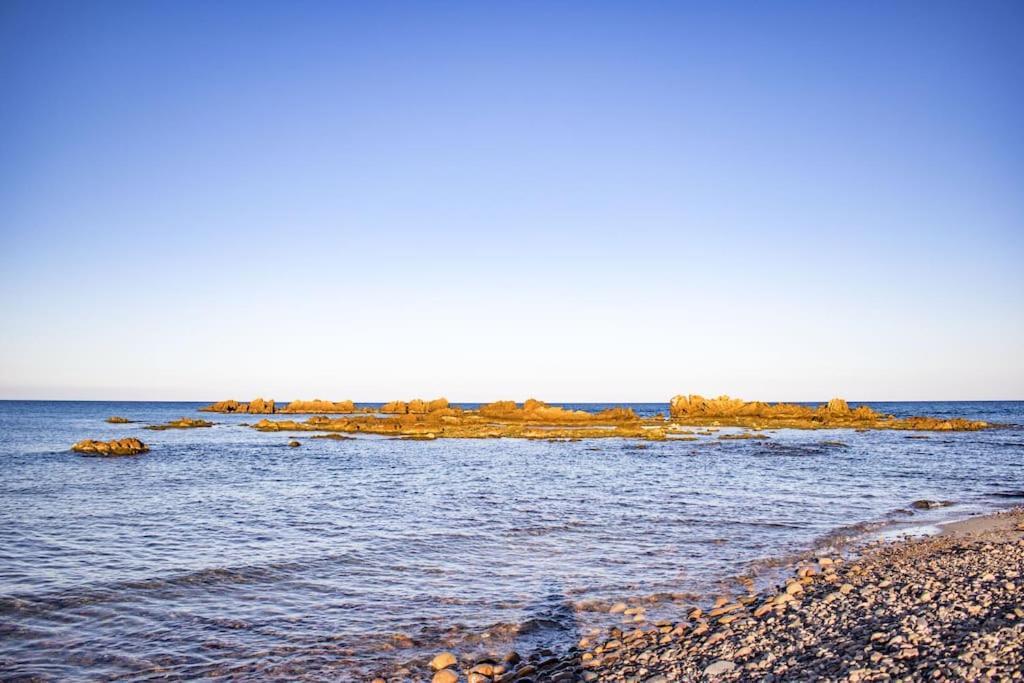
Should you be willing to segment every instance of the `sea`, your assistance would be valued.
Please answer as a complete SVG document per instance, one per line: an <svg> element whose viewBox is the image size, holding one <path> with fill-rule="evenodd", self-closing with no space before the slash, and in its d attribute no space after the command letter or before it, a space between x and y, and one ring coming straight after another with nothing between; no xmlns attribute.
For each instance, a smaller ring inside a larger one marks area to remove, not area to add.
<svg viewBox="0 0 1024 683"><path fill-rule="evenodd" d="M956 433L832 430L765 430L766 439L720 440L730 428L684 441L590 440L559 442L495 439L412 441L369 436L343 440L313 439L310 433L261 433L248 426L257 416L203 414L215 427L147 432L144 426L197 415L202 403L0 401L0 680L367 680L378 675L416 680L428 658L440 651L496 657L513 650L526 659L559 655L586 635L622 622L608 608L619 601L644 606L647 620L680 619L687 609L762 580L801 558L824 552L843 552L859 539L934 532L942 522L1024 504L1024 402L867 403L877 411L895 415L957 416L994 423L995 429ZM74 441L128 437L144 439L152 451L132 458L89 458L68 451ZM667 403L628 404L643 416L667 411ZM595 412L608 404L561 404ZM104 422L115 414L136 422L119 425Z"/></svg>

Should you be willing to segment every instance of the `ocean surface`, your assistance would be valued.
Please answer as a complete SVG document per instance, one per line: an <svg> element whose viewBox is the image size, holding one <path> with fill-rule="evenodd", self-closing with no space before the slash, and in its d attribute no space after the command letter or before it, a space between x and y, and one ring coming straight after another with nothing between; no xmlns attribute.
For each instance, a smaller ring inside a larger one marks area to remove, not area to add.
<svg viewBox="0 0 1024 683"><path fill-rule="evenodd" d="M590 629L616 623L607 608L616 601L645 601L649 620L678 617L688 605L705 603L746 575L764 576L774 561L840 543L849 536L919 530L944 520L1024 503L1024 402L870 403L885 413L968 417L1006 426L976 433L934 433L777 430L766 440L720 441L717 434L690 441L646 442L614 439L556 443L512 440L403 441L372 437L340 441L309 438L310 434L261 433L242 425L261 418L243 415L205 415L218 424L210 429L146 431L141 427L196 414L199 403L0 402L0 679L75 680L261 679L362 680L447 649L542 656L561 651ZM153 450L136 458L83 458L67 450L78 439L141 437ZM931 511L911 508L920 498L953 503ZM667 404L632 405L643 415L667 410ZM105 424L111 414L138 420L134 425ZM296 436L302 447L286 446Z"/></svg>

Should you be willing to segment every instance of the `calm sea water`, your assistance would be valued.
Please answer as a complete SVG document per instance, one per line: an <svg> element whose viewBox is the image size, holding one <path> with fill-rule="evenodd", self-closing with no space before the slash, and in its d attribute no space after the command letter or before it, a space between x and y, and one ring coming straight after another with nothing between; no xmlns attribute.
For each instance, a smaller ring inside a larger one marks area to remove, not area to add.
<svg viewBox="0 0 1024 683"><path fill-rule="evenodd" d="M931 434L926 440L895 432L775 431L767 441L638 442L614 439L568 443L507 440L398 441L376 437L333 442L300 436L302 448L288 448L289 433L265 434L240 426L254 417L217 415L212 429L151 432L140 427L195 413L198 403L0 402L0 675L50 680L235 678L356 680L447 647L468 651L558 652L590 627L607 624L607 605L622 599L645 598L652 619L675 616L688 602L704 600L767 559L805 551L857 530L921 525L1024 502L1024 402L869 404L888 413L962 416L1009 425L980 433ZM75 440L129 436L145 439L153 452L134 458L84 458L66 451ZM917 499L950 500L955 505L930 512L907 509ZM109 415L125 415L141 424L107 425ZM641 414L667 410L665 404L634 405Z"/></svg>

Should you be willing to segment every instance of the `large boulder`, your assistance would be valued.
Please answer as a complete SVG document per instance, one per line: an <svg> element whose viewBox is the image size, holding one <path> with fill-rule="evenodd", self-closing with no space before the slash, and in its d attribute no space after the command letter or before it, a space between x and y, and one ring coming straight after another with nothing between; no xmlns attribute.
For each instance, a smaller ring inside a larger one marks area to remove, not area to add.
<svg viewBox="0 0 1024 683"><path fill-rule="evenodd" d="M102 456L107 457L136 455L150 450L140 439L130 438L125 438L106 442L86 439L73 445L71 450L88 456Z"/></svg>
<svg viewBox="0 0 1024 683"><path fill-rule="evenodd" d="M829 400L825 407L825 412L831 416L848 416L851 414L851 410L845 400L841 398L834 398Z"/></svg>
<svg viewBox="0 0 1024 683"><path fill-rule="evenodd" d="M261 398L256 398L249 402L246 408L246 412L250 414L271 414L275 413L275 400L265 400Z"/></svg>
<svg viewBox="0 0 1024 683"><path fill-rule="evenodd" d="M380 410L381 413L396 414L406 414L409 412L407 404L403 401L392 401L383 405Z"/></svg>

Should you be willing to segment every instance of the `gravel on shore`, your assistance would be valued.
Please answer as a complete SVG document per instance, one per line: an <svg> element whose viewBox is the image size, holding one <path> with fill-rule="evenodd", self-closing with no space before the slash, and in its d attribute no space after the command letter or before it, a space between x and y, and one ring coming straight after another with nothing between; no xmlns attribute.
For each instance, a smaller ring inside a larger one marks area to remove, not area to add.
<svg viewBox="0 0 1024 683"><path fill-rule="evenodd" d="M583 639L567 657L460 668L455 662L435 673L435 680L483 682L598 681L665 683L672 681L1017 681L1024 680L1024 508L949 524L940 535L916 539L880 542L864 547L854 558L820 557L799 567L795 575L773 592L721 597L707 612L695 607L687 621L613 629L606 640Z"/></svg>

